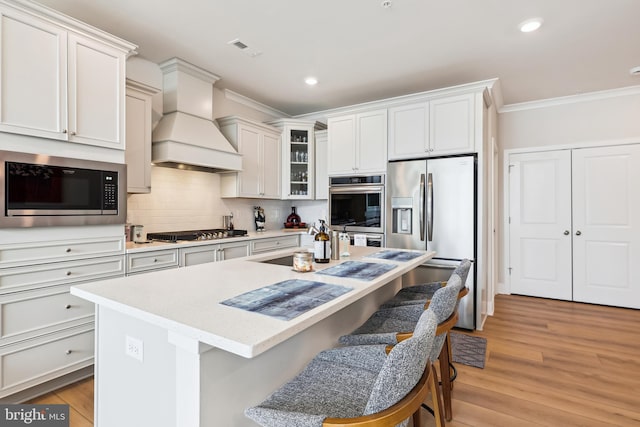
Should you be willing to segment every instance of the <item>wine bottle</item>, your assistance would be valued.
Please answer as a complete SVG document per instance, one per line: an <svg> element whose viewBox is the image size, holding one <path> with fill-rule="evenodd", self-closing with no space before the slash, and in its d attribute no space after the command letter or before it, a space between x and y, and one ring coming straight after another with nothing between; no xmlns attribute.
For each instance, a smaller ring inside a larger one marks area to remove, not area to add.
<svg viewBox="0 0 640 427"><path fill-rule="evenodd" d="M331 251L329 234L326 232L326 228L324 220L320 220L320 225L318 233L316 233L314 240L314 258L315 262L320 263L330 263L330 255Z"/></svg>
<svg viewBox="0 0 640 427"><path fill-rule="evenodd" d="M301 224L301 219L299 215L297 214L296 207L291 207L292 211L291 213L287 218L287 224L291 224L293 227L297 227Z"/></svg>

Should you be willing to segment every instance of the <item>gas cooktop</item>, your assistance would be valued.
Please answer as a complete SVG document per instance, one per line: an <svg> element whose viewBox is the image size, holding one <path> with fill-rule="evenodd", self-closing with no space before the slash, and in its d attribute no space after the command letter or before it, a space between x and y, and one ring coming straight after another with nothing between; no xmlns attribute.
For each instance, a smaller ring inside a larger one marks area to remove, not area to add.
<svg viewBox="0 0 640 427"><path fill-rule="evenodd" d="M206 240L222 239L225 238L246 236L248 234L246 230L207 229L209 230L193 230L170 232L163 232L147 233L147 239L151 240L171 242L183 241Z"/></svg>

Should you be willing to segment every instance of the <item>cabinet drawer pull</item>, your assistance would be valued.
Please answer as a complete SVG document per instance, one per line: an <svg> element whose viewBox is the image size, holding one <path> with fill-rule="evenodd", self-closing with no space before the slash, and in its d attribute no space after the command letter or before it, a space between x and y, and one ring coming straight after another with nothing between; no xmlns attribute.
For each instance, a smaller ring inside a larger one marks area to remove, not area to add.
<svg viewBox="0 0 640 427"><path fill-rule="evenodd" d="M67 271L66 274L66 276L69 276L73 273L71 271Z"/></svg>
<svg viewBox="0 0 640 427"><path fill-rule="evenodd" d="M153 260L154 263L158 262L158 260L159 259L155 258Z"/></svg>
<svg viewBox="0 0 640 427"><path fill-rule="evenodd" d="M71 248L67 248L66 251L68 253L70 253L72 249Z"/></svg>
<svg viewBox="0 0 640 427"><path fill-rule="evenodd" d="M63 129L62 133L65 134L67 134L68 130L67 132L67 129Z"/></svg>
<svg viewBox="0 0 640 427"><path fill-rule="evenodd" d="M71 307L70 303L69 305L68 303L66 306L65 304L65 309L70 309Z"/></svg>
<svg viewBox="0 0 640 427"><path fill-rule="evenodd" d="M66 356L67 355L70 355L72 352L73 351L69 349L65 351Z"/></svg>
<svg viewBox="0 0 640 427"><path fill-rule="evenodd" d="M74 136L77 134L75 133L77 132L73 131L69 133L71 134L70 135Z"/></svg>

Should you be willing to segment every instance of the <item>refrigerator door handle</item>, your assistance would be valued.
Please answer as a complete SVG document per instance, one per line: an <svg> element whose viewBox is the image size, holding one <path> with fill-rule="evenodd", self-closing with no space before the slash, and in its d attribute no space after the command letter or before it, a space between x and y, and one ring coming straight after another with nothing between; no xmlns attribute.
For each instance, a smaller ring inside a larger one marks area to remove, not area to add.
<svg viewBox="0 0 640 427"><path fill-rule="evenodd" d="M419 217L420 239L422 241L424 241L425 232L424 231L424 222L425 218L424 214L425 196L425 174L421 174L420 177L419 200Z"/></svg>
<svg viewBox="0 0 640 427"><path fill-rule="evenodd" d="M427 240L432 242L433 238L433 186L432 173L429 173L427 180L427 215L428 219L427 224Z"/></svg>

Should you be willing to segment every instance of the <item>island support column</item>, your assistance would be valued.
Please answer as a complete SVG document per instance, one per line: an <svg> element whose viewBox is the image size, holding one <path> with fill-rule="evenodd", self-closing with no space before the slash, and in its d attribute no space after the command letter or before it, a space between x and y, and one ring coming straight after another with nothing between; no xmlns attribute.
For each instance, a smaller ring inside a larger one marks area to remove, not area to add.
<svg viewBox="0 0 640 427"><path fill-rule="evenodd" d="M176 368L175 372L176 378L176 426L187 427L198 427L202 426L201 419L202 409L201 393L202 389L201 384L201 355L206 352L212 349L212 347L196 340L168 331L168 342L176 346Z"/></svg>

